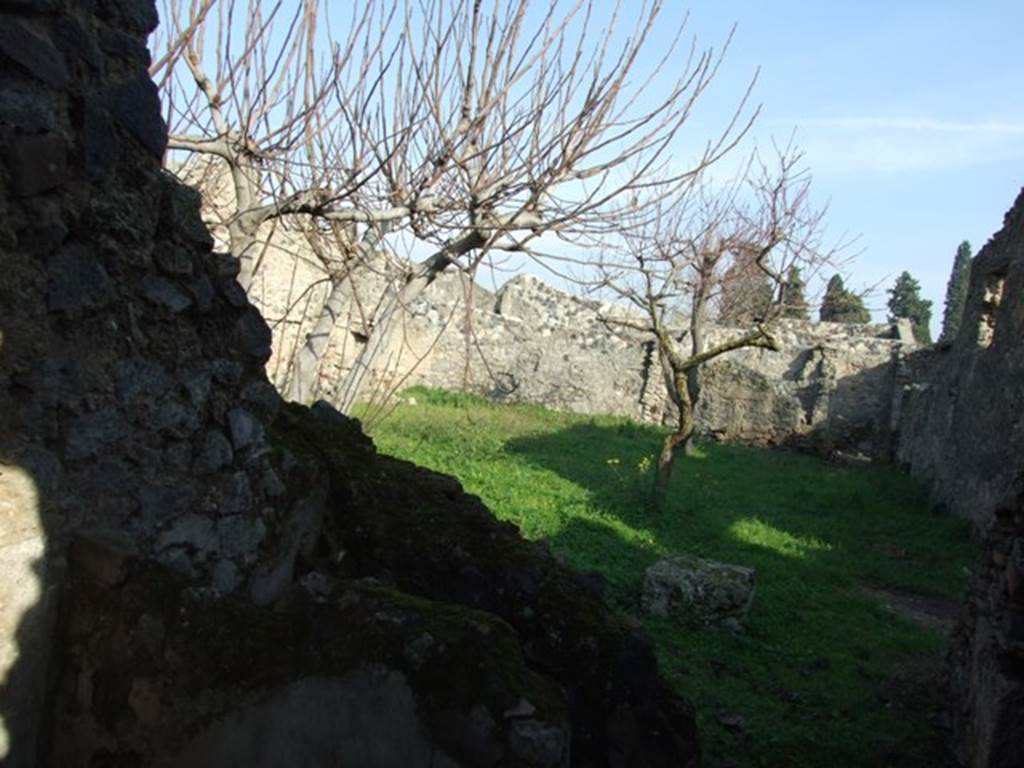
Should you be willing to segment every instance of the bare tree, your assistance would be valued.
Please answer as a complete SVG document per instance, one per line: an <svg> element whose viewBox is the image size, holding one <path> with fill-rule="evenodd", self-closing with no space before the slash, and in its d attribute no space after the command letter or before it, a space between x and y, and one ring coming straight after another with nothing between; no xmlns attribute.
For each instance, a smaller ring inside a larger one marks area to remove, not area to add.
<svg viewBox="0 0 1024 768"><path fill-rule="evenodd" d="M700 177L673 199L661 199L648 230L627 232L621 256L602 260L600 285L628 304L632 311L606 317L605 322L654 336L668 396L676 410L674 430L665 438L657 463L653 492L655 506L663 502L678 446L691 446L695 430L694 409L700 395L699 368L714 358L742 348L780 349L772 325L785 314L785 279L790 267L801 267L806 275L815 275L825 264L834 264L843 246L825 247L822 237L823 209L814 209L809 200L810 176L801 167L801 154L790 146L777 152L770 166L755 155L735 181L715 190L710 182ZM754 270L771 286L769 300L758 307L746 329L722 328L711 343L706 323L716 304L725 301L733 304L741 297L760 302L759 291L747 292L742 284Z"/></svg>
<svg viewBox="0 0 1024 768"><path fill-rule="evenodd" d="M411 235L430 255L409 267L361 331L366 340L338 396L338 406L347 410L359 396L366 374L386 349L396 316L448 267L472 270L487 254L502 250L540 257L534 245L543 234L586 245L621 229L626 208L637 222L636 199L656 200L728 152L745 132L756 112L745 109L748 90L723 128L680 166L669 154L696 102L714 78L725 52L683 44L684 18L666 50L652 51L654 25L666 23L663 0L651 0L629 15L627 2L617 6L606 28L598 29L592 1L571 0L537 4L527 0L476 0L472 2L375 0L353 5L343 44L331 44L330 35L340 25L320 0L278 0L269 7L252 0L165 0L165 53L154 66L167 104L172 149L213 155L226 165L234 187L234 210L229 219L230 248L240 259L242 285L251 284L259 263L259 229L269 221L300 216L344 226L324 258L332 286L319 318L295 359L290 396L301 401L312 397L317 369L346 295L341 287L353 261L384 249L396 233ZM663 85L666 70L679 74Z"/></svg>

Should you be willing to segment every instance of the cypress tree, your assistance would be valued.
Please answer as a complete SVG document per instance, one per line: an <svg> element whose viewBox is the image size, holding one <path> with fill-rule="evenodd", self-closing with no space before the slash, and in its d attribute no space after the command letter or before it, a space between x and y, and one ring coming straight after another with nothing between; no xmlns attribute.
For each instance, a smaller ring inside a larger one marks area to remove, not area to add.
<svg viewBox="0 0 1024 768"><path fill-rule="evenodd" d="M946 292L942 329L939 341L951 342L955 339L958 333L966 303L969 284L972 254L969 242L965 241L958 246Z"/></svg>
<svg viewBox="0 0 1024 768"><path fill-rule="evenodd" d="M866 308L861 297L856 294L846 290L841 276L836 274L829 280L819 314L820 321L847 323L865 324L870 322L870 314Z"/></svg>
<svg viewBox="0 0 1024 768"><path fill-rule="evenodd" d="M889 292L890 297L888 303L890 323L902 318L910 320L912 324L915 337L921 343L931 343L930 326L932 301L923 299L920 295L920 284L905 270L897 279L893 287Z"/></svg>
<svg viewBox="0 0 1024 768"><path fill-rule="evenodd" d="M781 297L784 317L805 320L809 319L808 307L805 295L805 283L802 278L799 266L793 265L789 269L782 287Z"/></svg>

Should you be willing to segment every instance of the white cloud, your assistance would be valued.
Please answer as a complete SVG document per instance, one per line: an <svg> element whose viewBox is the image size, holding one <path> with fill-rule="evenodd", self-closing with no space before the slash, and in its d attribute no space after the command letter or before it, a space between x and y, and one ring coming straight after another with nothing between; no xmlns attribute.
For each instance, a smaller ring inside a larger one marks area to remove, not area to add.
<svg viewBox="0 0 1024 768"><path fill-rule="evenodd" d="M951 121L917 117L873 116L848 117L772 121L777 127L796 126L798 141L806 152L808 163L816 174L875 173L898 173L929 170L943 170L1024 159L1024 122L1004 121Z"/></svg>

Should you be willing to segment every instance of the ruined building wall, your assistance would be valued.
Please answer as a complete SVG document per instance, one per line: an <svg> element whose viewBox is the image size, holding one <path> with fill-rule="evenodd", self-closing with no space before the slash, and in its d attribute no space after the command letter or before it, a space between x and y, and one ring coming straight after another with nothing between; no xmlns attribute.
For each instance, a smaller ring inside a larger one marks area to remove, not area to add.
<svg viewBox="0 0 1024 768"><path fill-rule="evenodd" d="M659 678L652 651L543 547L526 542L450 479L378 455L358 426L323 404L311 409L284 406L265 374L272 334L235 279L238 263L214 250L194 192L160 169L167 138L144 40L158 22L153 0L0 0L0 763L13 768L115 765L336 765L349 759L368 768L407 765L561 767L575 765L693 766L700 752L692 715Z"/></svg>
<svg viewBox="0 0 1024 768"><path fill-rule="evenodd" d="M1020 342L1024 335L1024 194L1007 214L1003 227L973 259L968 299L959 333L953 344L924 351L908 360L911 383L903 392L900 410L898 460L929 485L934 498L953 511L976 522L982 528L987 527L999 502L1021 489L1024 458L1024 345Z"/></svg>
<svg viewBox="0 0 1024 768"><path fill-rule="evenodd" d="M908 362L911 378L898 405L898 459L929 487L935 500L950 510L971 519L984 534L984 546L956 634L951 662L955 739L962 762L972 768L1007 768L1024 764L1024 418L1024 190L1006 216L1003 227L976 256L972 264L969 296L959 334L952 344L916 354Z"/></svg>
<svg viewBox="0 0 1024 768"><path fill-rule="evenodd" d="M624 310L618 307L569 295L528 274L515 277L493 293L451 272L443 274L409 307L386 351L369 378L363 396L376 397L416 384L479 393L509 402L531 403L582 414L610 414L662 424L673 417L650 338L601 321ZM821 450L850 449L881 458L891 454L890 428L893 393L905 353L915 346L908 329L887 324L874 326L784 321L777 328L783 351L738 350L704 366L702 396L695 415L701 433L754 445L793 445ZM249 295L272 324L275 352L268 365L268 374L283 391L289 379L289 366L296 347L309 334L327 291L326 275L295 223L282 222L264 228L265 255ZM397 275L398 266L380 261L354 272L345 285L347 314L336 324L319 372L318 395L330 401L360 348L365 325L384 290L387 275ZM211 173L204 179L205 214L215 234L224 235L220 223L230 197L221 174ZM736 329L711 327L710 341L736 334Z"/></svg>

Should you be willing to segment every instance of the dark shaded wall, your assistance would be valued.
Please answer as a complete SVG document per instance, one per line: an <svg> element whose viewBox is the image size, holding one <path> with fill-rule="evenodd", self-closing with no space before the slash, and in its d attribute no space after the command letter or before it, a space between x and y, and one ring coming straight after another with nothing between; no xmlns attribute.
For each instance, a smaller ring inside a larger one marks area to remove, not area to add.
<svg viewBox="0 0 1024 768"><path fill-rule="evenodd" d="M983 555L977 565L954 641L951 663L955 740L961 761L972 768L1008 768L1024 765L1024 412L1024 190L1006 216L1003 227L973 260L969 297L960 333L952 344L917 353L907 361L911 383L903 389L899 409L898 459L929 487L935 500L950 510L973 520L984 539Z"/></svg>
<svg viewBox="0 0 1024 768"><path fill-rule="evenodd" d="M975 257L972 267L969 295L959 334L953 343L918 353L908 360L910 385L903 390L899 407L897 460L928 485L936 501L984 528L992 522L994 511L1004 498L1019 491L1024 480L1024 274L1024 192L1005 216L1004 226Z"/></svg>
<svg viewBox="0 0 1024 768"><path fill-rule="evenodd" d="M152 0L0 0L0 761L4 766L305 765L557 768L573 765L657 768L696 765L700 751L693 716L659 677L653 651L544 547L525 541L449 478L380 456L356 424L326 406L284 408L264 373L272 336L236 281L235 260L217 253L198 215L198 196L160 170L166 135L144 41L157 22Z"/></svg>
<svg viewBox="0 0 1024 768"><path fill-rule="evenodd" d="M263 430L279 403L262 370L270 351L270 331L235 282L233 261L211 252L212 241L198 216L198 197L160 169L166 138L156 88L147 75L146 35L158 23L153 3L143 0L0 0L0 583L0 763L31 765L53 666L50 662L54 623L65 572L68 541L80 530L104 535L226 593L260 591L256 569L281 523L265 513L285 491Z"/></svg>

